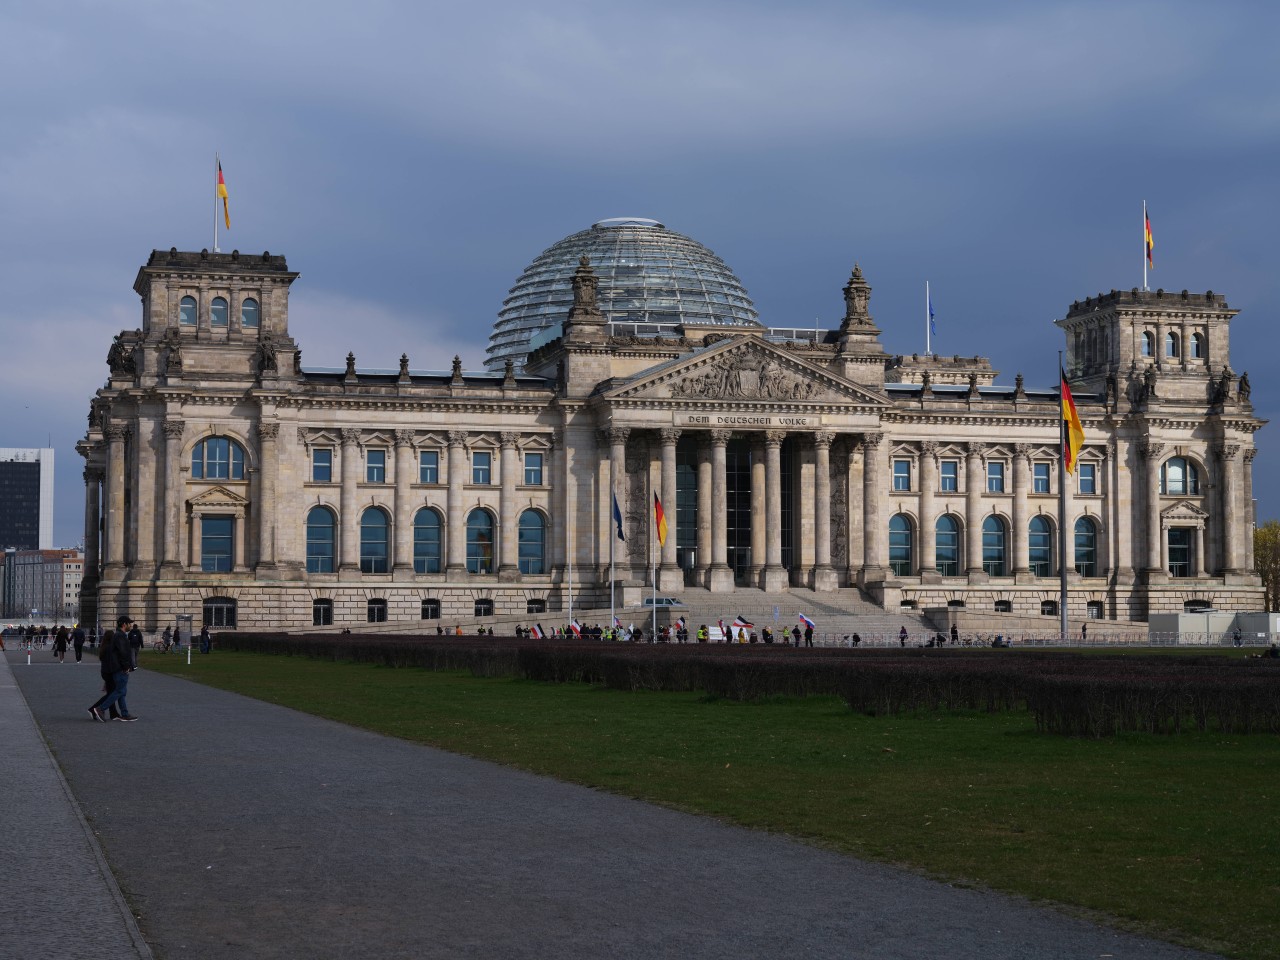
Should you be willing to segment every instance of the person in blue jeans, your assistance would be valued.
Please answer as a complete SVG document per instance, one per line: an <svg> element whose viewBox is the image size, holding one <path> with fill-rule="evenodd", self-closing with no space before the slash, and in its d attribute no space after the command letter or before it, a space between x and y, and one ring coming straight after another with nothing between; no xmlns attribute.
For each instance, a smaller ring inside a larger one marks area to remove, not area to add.
<svg viewBox="0 0 1280 960"><path fill-rule="evenodd" d="M119 711L118 720L129 722L138 719L128 709L126 700L128 680L128 674L133 670L131 650L129 646L128 633L132 625L132 619L123 614L117 621L117 629L109 639L104 637L100 654L102 675L110 677L109 693L89 710L94 719L103 722L107 722L107 715L114 705Z"/></svg>

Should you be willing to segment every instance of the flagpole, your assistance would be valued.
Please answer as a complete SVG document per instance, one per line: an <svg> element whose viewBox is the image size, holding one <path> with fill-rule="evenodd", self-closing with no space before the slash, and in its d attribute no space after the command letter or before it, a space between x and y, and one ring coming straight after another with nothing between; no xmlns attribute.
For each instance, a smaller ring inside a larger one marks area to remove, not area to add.
<svg viewBox="0 0 1280 960"><path fill-rule="evenodd" d="M610 607L611 613L609 627L610 631L616 636L617 625L616 610L615 544L617 530L613 529L615 523L612 510L613 505L616 501L616 491L611 490L612 501L609 506L610 577Z"/></svg>
<svg viewBox="0 0 1280 960"><path fill-rule="evenodd" d="M1062 640L1065 644L1068 637L1067 593L1068 587L1067 561L1066 494L1067 473L1066 468L1067 445L1065 407L1063 392L1064 369L1062 363L1062 351L1058 350L1059 360L1059 479L1058 502L1060 596L1060 627Z"/></svg>
<svg viewBox="0 0 1280 960"><path fill-rule="evenodd" d="M656 576L657 563L655 547L655 542L657 538L657 516L653 506L652 475L649 479L650 489L650 509L652 534L650 538L652 600L651 634L650 642L656 642L657 581Z"/></svg>
<svg viewBox="0 0 1280 960"><path fill-rule="evenodd" d="M572 575L573 565L573 516L571 510L567 518L568 541L566 545L568 578L568 608L569 622L573 623L573 579Z"/></svg>
<svg viewBox="0 0 1280 960"><path fill-rule="evenodd" d="M218 252L218 170L221 163L221 158L216 150L214 152L214 253Z"/></svg>
<svg viewBox="0 0 1280 960"><path fill-rule="evenodd" d="M931 356L930 321L930 305L931 307L929 281L926 279L926 306L925 315L926 337L926 356Z"/></svg>
<svg viewBox="0 0 1280 960"><path fill-rule="evenodd" d="M1147 252L1147 208L1145 200L1143 202L1143 249L1142 253L1143 271L1143 292L1148 291Z"/></svg>

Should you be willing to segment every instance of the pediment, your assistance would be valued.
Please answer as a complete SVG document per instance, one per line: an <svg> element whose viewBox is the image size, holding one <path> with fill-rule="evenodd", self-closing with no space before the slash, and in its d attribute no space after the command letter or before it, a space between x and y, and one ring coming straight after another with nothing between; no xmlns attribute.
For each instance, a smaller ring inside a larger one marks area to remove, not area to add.
<svg viewBox="0 0 1280 960"><path fill-rule="evenodd" d="M1209 514L1193 503L1188 501L1179 501L1162 510L1160 514L1162 522L1167 524L1176 523L1187 523L1202 524L1208 519Z"/></svg>
<svg viewBox="0 0 1280 960"><path fill-rule="evenodd" d="M215 486L188 500L190 508L211 509L242 509L248 505L247 499L222 486Z"/></svg>
<svg viewBox="0 0 1280 960"><path fill-rule="evenodd" d="M757 402L771 404L851 404L879 408L887 405L887 400L870 390L755 337L738 337L697 351L649 370L602 394L605 400L665 400L679 402Z"/></svg>

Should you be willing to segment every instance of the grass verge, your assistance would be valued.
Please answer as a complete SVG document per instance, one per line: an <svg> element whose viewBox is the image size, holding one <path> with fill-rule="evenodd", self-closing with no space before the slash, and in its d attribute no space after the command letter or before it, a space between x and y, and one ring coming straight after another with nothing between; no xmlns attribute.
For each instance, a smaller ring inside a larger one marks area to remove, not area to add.
<svg viewBox="0 0 1280 960"><path fill-rule="evenodd" d="M694 694L624 693L594 688L258 655L221 653L186 665L185 658L148 654L144 666L368 729L765 830L782 832L859 856L907 865L930 874L1101 913L1130 929L1251 960L1280 956L1275 906L1280 889L1280 844L1275 837L1273 808L1280 792L1280 740L1274 737L1184 733L1176 736L1128 735L1094 741L1037 734L1027 714L935 714L873 719L852 713L834 697L745 703L709 700Z"/></svg>

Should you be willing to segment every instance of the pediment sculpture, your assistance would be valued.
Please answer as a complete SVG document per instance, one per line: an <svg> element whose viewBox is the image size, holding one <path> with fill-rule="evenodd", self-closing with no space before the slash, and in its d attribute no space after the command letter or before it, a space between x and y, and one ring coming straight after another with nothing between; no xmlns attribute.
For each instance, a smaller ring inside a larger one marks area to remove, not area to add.
<svg viewBox="0 0 1280 960"><path fill-rule="evenodd" d="M821 385L783 367L770 357L751 353L745 353L723 358L701 372L681 380L673 381L669 386L672 396L692 399L711 400L741 399L746 400L799 401L812 400L824 391Z"/></svg>

